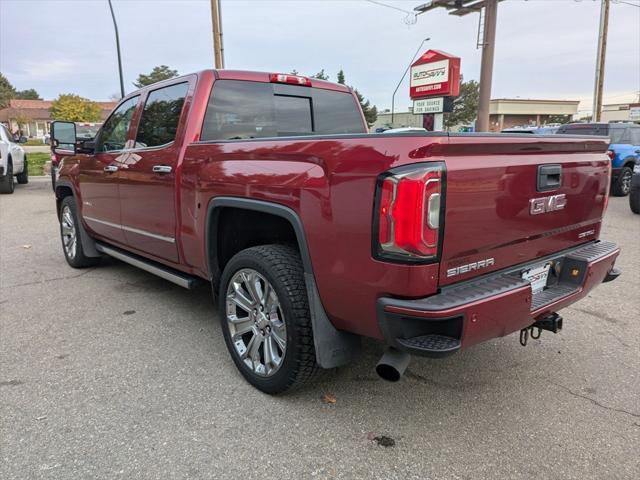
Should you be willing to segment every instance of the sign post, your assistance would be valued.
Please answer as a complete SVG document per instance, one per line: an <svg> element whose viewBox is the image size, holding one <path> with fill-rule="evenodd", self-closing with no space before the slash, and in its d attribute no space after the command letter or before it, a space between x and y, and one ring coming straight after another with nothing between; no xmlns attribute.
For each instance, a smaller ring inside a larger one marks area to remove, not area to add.
<svg viewBox="0 0 640 480"><path fill-rule="evenodd" d="M460 58L438 50L428 50L411 65L410 86L410 96L414 103L413 114L428 114L433 115L433 131L439 131L443 129L443 112L450 111L453 97L459 96L460 82Z"/></svg>

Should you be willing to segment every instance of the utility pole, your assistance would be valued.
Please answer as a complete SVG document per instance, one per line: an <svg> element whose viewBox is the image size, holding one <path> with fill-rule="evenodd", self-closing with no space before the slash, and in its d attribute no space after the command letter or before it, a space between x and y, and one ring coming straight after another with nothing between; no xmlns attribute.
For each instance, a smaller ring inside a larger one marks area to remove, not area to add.
<svg viewBox="0 0 640 480"><path fill-rule="evenodd" d="M485 11L484 40L482 48L481 71L480 76L479 95L478 114L476 126L476 130L480 132L485 132L489 130L491 90L494 59L497 18L497 6L498 0L486 0L484 4Z"/></svg>
<svg viewBox="0 0 640 480"><path fill-rule="evenodd" d="M610 4L610 0L601 0L601 8L596 66L594 94L592 117L592 122L599 122L601 118L603 95L603 88L605 68L605 61L608 30L608 23Z"/></svg>
<svg viewBox="0 0 640 480"><path fill-rule="evenodd" d="M437 8L443 8L449 11L449 14L461 17L473 13L479 13L481 21L485 19L482 33L482 53L479 95L478 116L476 124L476 131L489 131L489 121L492 77L494 58L498 3L503 0L427 0L427 2L414 8L417 16ZM479 32L481 27L479 22Z"/></svg>
<svg viewBox="0 0 640 480"><path fill-rule="evenodd" d="M111 0L108 0L110 10L114 26L116 42L119 74L121 97L122 99L125 95L122 67L120 47L118 29L112 5Z"/></svg>
<svg viewBox="0 0 640 480"><path fill-rule="evenodd" d="M214 52L215 68L220 69L224 68L224 52L222 35L221 12L220 0L211 0L212 29L213 33L213 42Z"/></svg>

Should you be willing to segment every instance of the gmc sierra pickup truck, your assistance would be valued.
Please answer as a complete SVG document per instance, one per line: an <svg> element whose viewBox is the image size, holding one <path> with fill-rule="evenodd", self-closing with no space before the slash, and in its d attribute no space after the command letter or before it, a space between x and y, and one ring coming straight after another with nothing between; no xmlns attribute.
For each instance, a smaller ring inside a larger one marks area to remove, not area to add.
<svg viewBox="0 0 640 480"><path fill-rule="evenodd" d="M579 300L600 283L616 278L617 245L599 239L602 219L607 206L611 171L606 138L586 137L418 132L370 135L354 92L343 85L293 75L221 70L200 72L148 86L123 98L92 141L77 142L74 123L54 122L52 147L61 160L54 186L64 254L72 268L93 266L103 254L115 257L189 289L209 281L218 300L223 336L236 367L252 385L268 393L279 393L310 379L318 369L345 365L357 353L362 335L383 341L387 347L376 369L384 379L398 380L412 355L440 357L484 341L519 331L522 344L546 330L556 332L563 326L558 310Z"/></svg>

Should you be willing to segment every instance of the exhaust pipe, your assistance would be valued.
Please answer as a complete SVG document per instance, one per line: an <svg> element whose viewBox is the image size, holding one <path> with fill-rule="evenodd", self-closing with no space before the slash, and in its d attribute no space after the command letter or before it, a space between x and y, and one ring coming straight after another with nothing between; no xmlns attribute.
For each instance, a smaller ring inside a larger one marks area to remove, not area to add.
<svg viewBox="0 0 640 480"><path fill-rule="evenodd" d="M392 382L396 382L400 379L410 362L411 357L408 353L389 347L382 356L376 366L376 373L383 379Z"/></svg>

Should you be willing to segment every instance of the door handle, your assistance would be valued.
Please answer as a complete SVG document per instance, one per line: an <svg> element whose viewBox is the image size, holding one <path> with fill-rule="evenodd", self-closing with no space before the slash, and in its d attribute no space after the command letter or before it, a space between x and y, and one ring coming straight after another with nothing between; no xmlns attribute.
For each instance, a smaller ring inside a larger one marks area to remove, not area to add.
<svg viewBox="0 0 640 480"><path fill-rule="evenodd" d="M108 173L113 173L117 171L118 170L118 166L114 165L107 165L109 166L105 166L103 170Z"/></svg>
<svg viewBox="0 0 640 480"><path fill-rule="evenodd" d="M172 167L171 166L163 165L154 165L152 169L153 173L166 174L171 173L172 169Z"/></svg>

